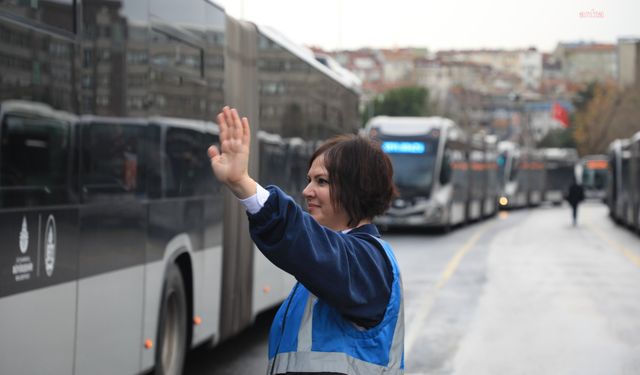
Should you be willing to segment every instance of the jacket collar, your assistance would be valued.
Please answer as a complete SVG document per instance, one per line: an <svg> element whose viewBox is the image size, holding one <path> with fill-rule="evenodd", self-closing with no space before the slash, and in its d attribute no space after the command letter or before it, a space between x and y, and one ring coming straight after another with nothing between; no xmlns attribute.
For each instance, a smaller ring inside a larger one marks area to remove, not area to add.
<svg viewBox="0 0 640 375"><path fill-rule="evenodd" d="M379 238L381 237L379 232L377 228L374 224L365 224L353 229L349 232L351 234L364 233L372 235Z"/></svg>

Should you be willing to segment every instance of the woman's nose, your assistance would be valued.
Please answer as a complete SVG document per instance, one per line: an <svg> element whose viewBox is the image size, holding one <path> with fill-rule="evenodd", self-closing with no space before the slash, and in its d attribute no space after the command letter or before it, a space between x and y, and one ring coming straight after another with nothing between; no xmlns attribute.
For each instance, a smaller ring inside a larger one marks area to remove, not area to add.
<svg viewBox="0 0 640 375"><path fill-rule="evenodd" d="M312 196L313 192L313 190L311 186L311 182L310 184L309 182L303 190L302 193L305 198L308 198Z"/></svg>

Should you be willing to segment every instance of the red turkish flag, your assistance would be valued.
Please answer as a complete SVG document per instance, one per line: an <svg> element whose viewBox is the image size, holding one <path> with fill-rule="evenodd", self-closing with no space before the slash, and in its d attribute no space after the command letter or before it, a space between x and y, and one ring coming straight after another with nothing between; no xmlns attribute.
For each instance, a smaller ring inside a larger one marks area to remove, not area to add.
<svg viewBox="0 0 640 375"><path fill-rule="evenodd" d="M563 127L568 128L569 126L569 116L568 111L557 102L553 103L552 111L552 115L553 119L555 119L559 121L563 124Z"/></svg>

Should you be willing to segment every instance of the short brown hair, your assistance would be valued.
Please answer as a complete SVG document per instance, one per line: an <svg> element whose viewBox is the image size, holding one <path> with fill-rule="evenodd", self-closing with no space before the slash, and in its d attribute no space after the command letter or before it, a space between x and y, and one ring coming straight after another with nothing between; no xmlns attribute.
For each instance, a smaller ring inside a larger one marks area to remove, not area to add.
<svg viewBox="0 0 640 375"><path fill-rule="evenodd" d="M384 213L389 207L392 199L398 195L397 190L393 182L393 167L390 159L382 150L379 143L371 139L354 135L341 135L330 139L319 147L310 158L309 167L317 157L324 154L324 163L329 176L331 201L333 206L343 208L349 217L348 227L355 225L364 219L372 219L376 216Z"/></svg>

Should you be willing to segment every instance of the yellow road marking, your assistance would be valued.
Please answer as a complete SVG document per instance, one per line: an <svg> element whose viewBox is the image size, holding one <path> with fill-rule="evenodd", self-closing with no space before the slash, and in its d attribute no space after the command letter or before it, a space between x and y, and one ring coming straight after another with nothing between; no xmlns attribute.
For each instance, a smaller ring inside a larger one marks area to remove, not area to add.
<svg viewBox="0 0 640 375"><path fill-rule="evenodd" d="M619 251L634 264L638 267L640 267L640 256L636 254L627 248L623 245L614 240L609 236L599 229L590 221L588 221L587 225L590 230L611 247Z"/></svg>
<svg viewBox="0 0 640 375"><path fill-rule="evenodd" d="M455 254L448 263L438 280L433 290L429 290L419 299L420 303L417 309L417 313L410 324L406 325L405 344L405 361L413 346L420 335L424 324L432 308L437 292L446 285L448 281L454 274L464 256L474 247L479 239L488 229L491 225L491 222L485 224L480 228L468 239L464 245L457 250Z"/></svg>

